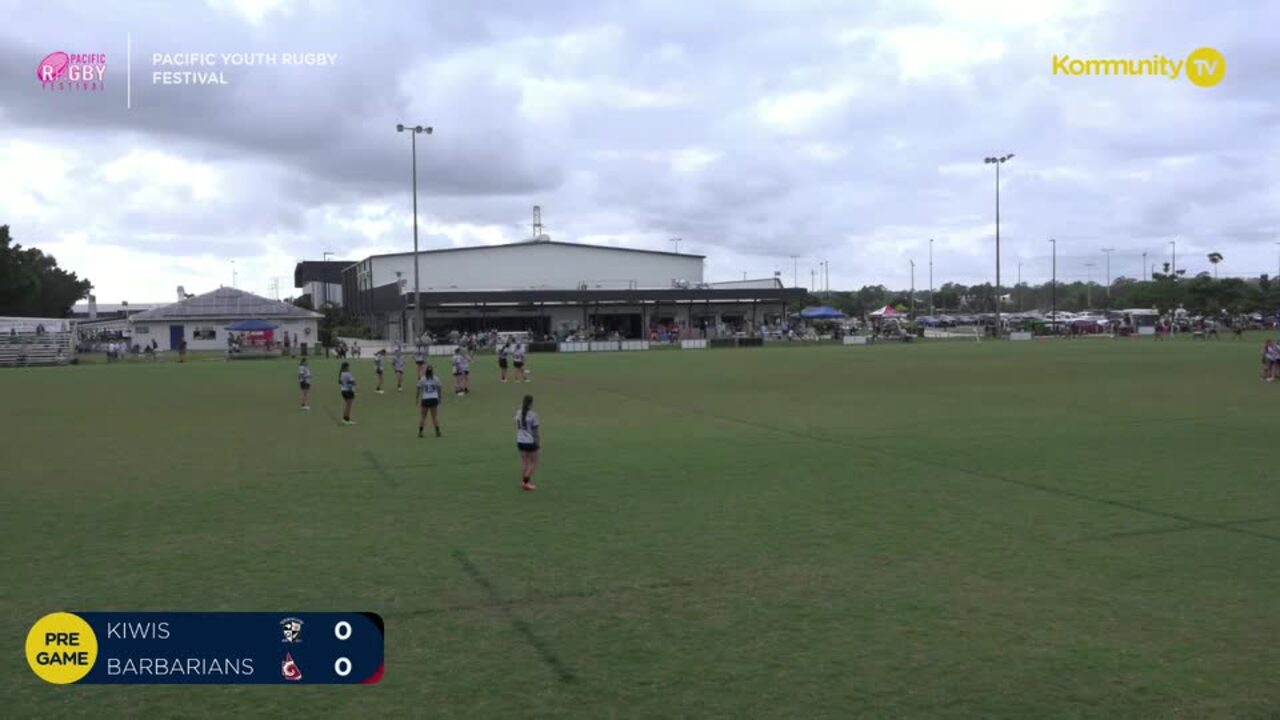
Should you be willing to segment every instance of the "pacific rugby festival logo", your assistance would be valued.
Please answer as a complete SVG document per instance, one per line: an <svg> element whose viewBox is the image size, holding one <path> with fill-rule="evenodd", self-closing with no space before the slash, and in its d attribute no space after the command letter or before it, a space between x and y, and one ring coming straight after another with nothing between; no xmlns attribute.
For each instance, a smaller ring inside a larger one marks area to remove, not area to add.
<svg viewBox="0 0 1280 720"><path fill-rule="evenodd" d="M61 91L101 91L105 89L105 76L107 68L107 55L102 53L70 54L63 51L56 51L46 56L37 66L36 73L43 89Z"/></svg>
<svg viewBox="0 0 1280 720"><path fill-rule="evenodd" d="M1226 74L1227 63L1222 53L1212 47L1202 47L1193 51L1184 59L1176 59L1157 54L1147 58L1136 59L1126 58L1075 58L1070 55L1054 55L1052 59L1052 71L1055 76L1064 75L1069 77L1090 76L1138 76L1161 77L1177 80L1184 76L1194 84L1201 87L1213 87L1222 81Z"/></svg>

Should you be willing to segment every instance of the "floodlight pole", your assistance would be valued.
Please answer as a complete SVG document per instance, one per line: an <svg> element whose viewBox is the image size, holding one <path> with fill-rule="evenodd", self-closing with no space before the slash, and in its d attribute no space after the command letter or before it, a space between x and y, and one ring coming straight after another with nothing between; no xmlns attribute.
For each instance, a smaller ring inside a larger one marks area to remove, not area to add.
<svg viewBox="0 0 1280 720"><path fill-rule="evenodd" d="M1057 333L1057 325L1058 319L1056 309L1056 239L1049 240L1052 245L1052 270L1051 293L1051 316L1053 320L1053 329L1056 336Z"/></svg>
<svg viewBox="0 0 1280 720"><path fill-rule="evenodd" d="M413 207L414 267L415 334L415 344L424 331L425 321L420 302L419 253L418 222L418 201L417 178L416 149L416 136L422 133L433 134L433 127L419 125L410 127L403 124L397 124L397 132L409 131L411 138L412 167Z"/></svg>
<svg viewBox="0 0 1280 720"><path fill-rule="evenodd" d="M911 316L914 320L915 308L914 285L914 276L915 266L914 259L910 259L911 274L910 305Z"/></svg>
<svg viewBox="0 0 1280 720"><path fill-rule="evenodd" d="M1011 153L1006 155L997 157L988 157L984 159L984 163L995 165L996 173L995 179L996 213L996 285L995 290L996 312L996 321L995 334L998 339L1002 334L1001 304L1000 285L1001 287L1000 265L1000 166L1015 156Z"/></svg>
<svg viewBox="0 0 1280 720"><path fill-rule="evenodd" d="M1111 253L1115 251L1113 248L1104 248L1100 251L1105 254L1106 260L1107 296L1107 301L1108 309L1111 309L1112 287L1110 265L1110 261Z"/></svg>
<svg viewBox="0 0 1280 720"><path fill-rule="evenodd" d="M930 314L932 315L936 313L934 302L933 269L933 253L934 239L929 239L929 286Z"/></svg>

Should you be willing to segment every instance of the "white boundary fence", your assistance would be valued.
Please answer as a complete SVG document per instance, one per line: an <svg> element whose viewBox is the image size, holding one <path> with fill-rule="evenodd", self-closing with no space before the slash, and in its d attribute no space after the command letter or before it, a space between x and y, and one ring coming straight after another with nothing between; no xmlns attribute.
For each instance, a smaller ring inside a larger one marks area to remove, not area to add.
<svg viewBox="0 0 1280 720"><path fill-rule="evenodd" d="M1010 333L1011 340L1018 341L1031 341L1033 338L1032 332L1020 331Z"/></svg>
<svg viewBox="0 0 1280 720"><path fill-rule="evenodd" d="M868 339L866 336L854 335L846 335L843 339L843 345L864 345L868 344Z"/></svg>
<svg viewBox="0 0 1280 720"><path fill-rule="evenodd" d="M707 349L707 341L704 339L685 339L680 342L682 349Z"/></svg>
<svg viewBox="0 0 1280 720"><path fill-rule="evenodd" d="M558 352L566 353L579 352L588 352L591 348L589 343L585 342L560 342L558 348Z"/></svg>

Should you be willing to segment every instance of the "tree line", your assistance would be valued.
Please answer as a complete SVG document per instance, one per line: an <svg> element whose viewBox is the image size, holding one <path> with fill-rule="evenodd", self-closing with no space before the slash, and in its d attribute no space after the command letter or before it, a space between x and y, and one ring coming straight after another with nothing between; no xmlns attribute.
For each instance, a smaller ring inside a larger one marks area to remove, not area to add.
<svg viewBox="0 0 1280 720"><path fill-rule="evenodd" d="M59 268L55 259L36 248L25 248L13 241L8 225L0 225L0 316L63 318L69 316L75 303L87 296L92 286L88 280L78 278L76 274Z"/></svg>
<svg viewBox="0 0 1280 720"><path fill-rule="evenodd" d="M1216 279L1207 272L1189 278L1181 271L1176 275L1156 272L1149 281L1118 277L1110 287L1096 282L1045 283L1037 285L1027 283L1001 287L1000 293L1004 298L999 310L1006 313L1058 310L1071 311L1141 308L1152 309L1165 313L1181 308L1194 315L1236 314L1257 312L1270 313L1280 311L1280 283L1266 275L1251 279L1233 278ZM993 284L969 285L946 283L932 291L915 290L914 307L916 315L936 313L991 313L996 311L996 289ZM855 291L838 291L808 295L807 304L832 306L856 318L888 305L910 312L913 297L909 290L894 290L882 285L867 285Z"/></svg>

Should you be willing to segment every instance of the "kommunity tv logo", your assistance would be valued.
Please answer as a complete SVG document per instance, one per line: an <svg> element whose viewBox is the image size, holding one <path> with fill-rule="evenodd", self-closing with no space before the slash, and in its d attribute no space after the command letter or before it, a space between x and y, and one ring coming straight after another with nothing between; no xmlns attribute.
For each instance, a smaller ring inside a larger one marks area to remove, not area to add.
<svg viewBox="0 0 1280 720"><path fill-rule="evenodd" d="M1184 77L1198 87L1214 87L1224 79L1227 69L1227 63L1222 53L1212 47L1200 47L1187 55L1185 59L1175 59L1159 54L1144 58L1077 58L1068 54L1060 55L1054 54L1052 60L1052 71L1055 76L1064 75L1070 77L1101 76L1161 77L1176 81Z"/></svg>

